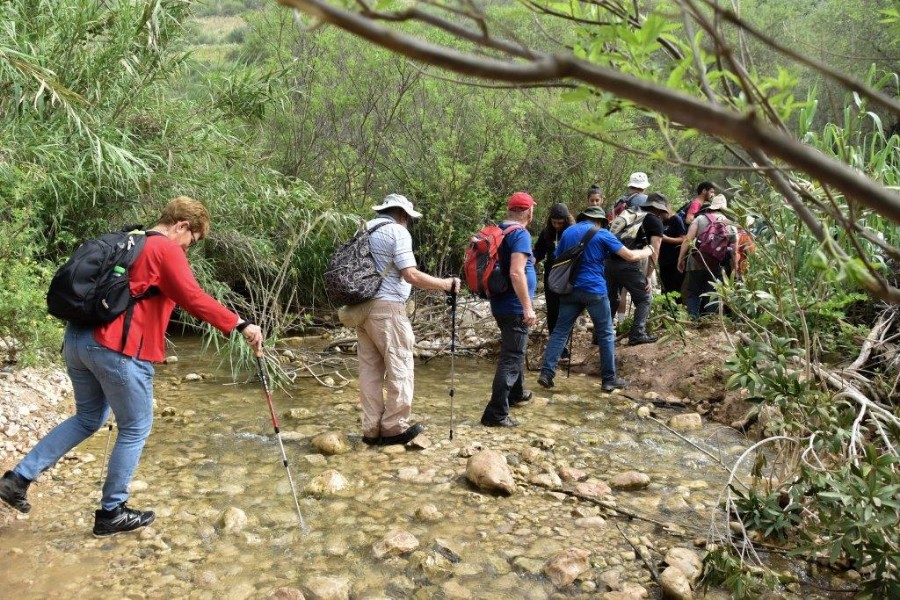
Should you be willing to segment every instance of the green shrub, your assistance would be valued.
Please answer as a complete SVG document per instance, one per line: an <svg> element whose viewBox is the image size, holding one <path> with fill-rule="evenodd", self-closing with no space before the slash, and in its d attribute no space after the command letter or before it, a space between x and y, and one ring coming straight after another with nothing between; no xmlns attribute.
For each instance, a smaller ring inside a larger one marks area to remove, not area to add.
<svg viewBox="0 0 900 600"><path fill-rule="evenodd" d="M16 349L10 356L25 366L34 363L40 358L47 359L50 355L50 350L58 349L61 338L61 323L47 314L45 295L54 270L35 259L38 248L36 231L33 226L30 211L19 208L8 208L0 212L0 280L3 284L0 288L0 338L13 338Z"/></svg>

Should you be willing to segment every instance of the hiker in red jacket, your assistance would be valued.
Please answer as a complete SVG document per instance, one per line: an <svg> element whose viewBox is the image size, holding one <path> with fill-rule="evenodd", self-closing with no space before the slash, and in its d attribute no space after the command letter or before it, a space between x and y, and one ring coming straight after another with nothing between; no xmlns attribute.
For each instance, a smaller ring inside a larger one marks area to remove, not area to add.
<svg viewBox="0 0 900 600"><path fill-rule="evenodd" d="M66 329L63 351L68 373L73 385L76 412L39 441L14 469L5 473L0 481L0 501L25 514L32 508L26 498L28 486L43 472L55 465L60 458L103 426L112 410L116 419L118 434L110 457L99 510L95 512L93 535L104 537L145 527L155 520L155 513L128 508L129 486L153 422L153 363L164 360L166 328L176 304L193 316L212 325L228 336L237 329L249 345L258 349L263 341L262 329L225 307L201 289L191 271L186 250L207 236L210 228L209 215L203 204L192 198L176 197L164 208L157 224L147 232L146 244L129 271L131 293L135 297L154 287L160 292L135 303L126 339L122 340L127 312L104 325L83 327L70 323Z"/></svg>

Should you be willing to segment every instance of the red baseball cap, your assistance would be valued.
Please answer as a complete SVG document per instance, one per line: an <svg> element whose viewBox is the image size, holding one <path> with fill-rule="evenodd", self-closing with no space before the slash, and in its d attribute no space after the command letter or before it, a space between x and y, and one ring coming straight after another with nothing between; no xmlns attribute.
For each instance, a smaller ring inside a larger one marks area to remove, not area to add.
<svg viewBox="0 0 900 600"><path fill-rule="evenodd" d="M509 197L508 202L508 210L519 211L523 211L533 207L536 203L530 194L523 192L516 192Z"/></svg>

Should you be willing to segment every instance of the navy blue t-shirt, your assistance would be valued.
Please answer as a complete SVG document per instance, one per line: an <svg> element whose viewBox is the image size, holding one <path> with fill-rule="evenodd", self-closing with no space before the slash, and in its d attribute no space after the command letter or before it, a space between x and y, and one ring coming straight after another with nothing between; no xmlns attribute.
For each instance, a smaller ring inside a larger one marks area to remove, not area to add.
<svg viewBox="0 0 900 600"><path fill-rule="evenodd" d="M664 223L665 226L663 232L664 236L676 238L683 236L687 233L687 227L682 218L676 213L670 216ZM660 246L660 253L659 262L660 266L676 265L680 251L681 244L670 244L663 242Z"/></svg>
<svg viewBox="0 0 900 600"><path fill-rule="evenodd" d="M499 250L499 259L503 272L508 274L511 254L517 252L526 254L525 267L525 273L528 286L529 297L533 299L537 285L536 272L532 258L531 239L530 233L524 227L506 234ZM524 310L511 284L509 289L504 293L491 297L490 301L492 313L496 315L524 314ZM504 222L498 226L504 231L514 223Z"/></svg>

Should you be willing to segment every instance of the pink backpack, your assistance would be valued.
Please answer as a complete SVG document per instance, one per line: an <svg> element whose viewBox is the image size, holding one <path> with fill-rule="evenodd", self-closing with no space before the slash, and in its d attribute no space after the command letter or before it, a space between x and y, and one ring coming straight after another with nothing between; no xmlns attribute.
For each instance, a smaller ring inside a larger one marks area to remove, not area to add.
<svg viewBox="0 0 900 600"><path fill-rule="evenodd" d="M731 250L730 234L728 222L723 218L714 220L707 215L709 222L707 226L698 237L696 246L699 252L708 258L713 260L718 263L722 262L729 254Z"/></svg>

